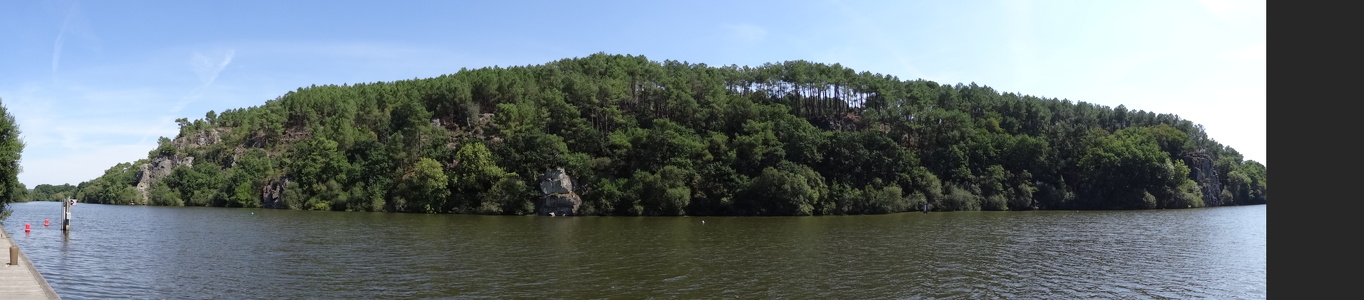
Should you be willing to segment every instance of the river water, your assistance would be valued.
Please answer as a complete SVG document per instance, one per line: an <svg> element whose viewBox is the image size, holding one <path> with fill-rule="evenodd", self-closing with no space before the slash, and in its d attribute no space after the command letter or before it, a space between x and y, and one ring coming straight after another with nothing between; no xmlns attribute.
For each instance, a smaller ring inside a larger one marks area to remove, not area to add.
<svg viewBox="0 0 1364 300"><path fill-rule="evenodd" d="M186 207L155 207L78 204L73 209L72 231L60 231L61 205L58 201L11 204L14 214L2 223L7 231L63 299L270 299L599 298L1038 299L1114 298L1131 299L1266 299L1266 205L1173 210L1120 211L941 212L859 216L786 217L558 217L444 215Z"/></svg>

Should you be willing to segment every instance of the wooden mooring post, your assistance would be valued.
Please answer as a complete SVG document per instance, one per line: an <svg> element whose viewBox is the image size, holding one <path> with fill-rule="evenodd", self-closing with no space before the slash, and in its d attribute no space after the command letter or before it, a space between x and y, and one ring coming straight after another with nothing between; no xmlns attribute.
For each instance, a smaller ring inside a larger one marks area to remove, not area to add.
<svg viewBox="0 0 1364 300"><path fill-rule="evenodd" d="M12 235L0 234L0 251L8 250L8 261L0 267L0 299L10 300L29 299L51 299L60 300L61 298L42 276L33 263L12 239ZM4 226L0 224L0 232L4 231ZM0 257L5 256L0 253Z"/></svg>

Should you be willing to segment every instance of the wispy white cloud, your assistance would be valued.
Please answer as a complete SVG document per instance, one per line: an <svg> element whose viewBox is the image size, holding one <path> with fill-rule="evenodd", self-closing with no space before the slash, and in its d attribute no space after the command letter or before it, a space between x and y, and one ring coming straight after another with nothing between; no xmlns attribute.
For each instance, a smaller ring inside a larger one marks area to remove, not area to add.
<svg viewBox="0 0 1364 300"><path fill-rule="evenodd" d="M196 74L198 75L203 86L209 86L215 81L219 73L230 64L235 53L232 49L228 49L223 53L219 55L207 55L199 52L195 52L192 59L191 64Z"/></svg>
<svg viewBox="0 0 1364 300"><path fill-rule="evenodd" d="M62 51L63 44L66 31L66 25L69 24L69 17L68 22L64 22L63 26L54 42L52 55L51 62L51 71L54 77L57 72L59 64Z"/></svg>
<svg viewBox="0 0 1364 300"><path fill-rule="evenodd" d="M52 23L41 22L34 24L41 28L49 24L55 26L56 35L52 42L50 61L50 70L51 77L54 81L60 79L59 72L62 68L64 58L70 55L74 47L93 51L97 53L101 51L100 41L86 21L80 1L69 1L57 0L44 3L49 11L54 14L52 19L43 19Z"/></svg>
<svg viewBox="0 0 1364 300"><path fill-rule="evenodd" d="M77 3L72 3L65 11L63 21L53 45L53 51L51 57L51 69L52 75L55 79L57 73L64 44L65 38L75 16L78 8Z"/></svg>
<svg viewBox="0 0 1364 300"><path fill-rule="evenodd" d="M219 74L231 63L235 53L231 48L219 54L211 54L207 55L200 52L195 52L191 60L191 66L193 70L198 76L200 80L200 85L192 89L184 96L171 108L169 112L174 113L180 112L190 103L202 97L205 90L211 86L216 80Z"/></svg>

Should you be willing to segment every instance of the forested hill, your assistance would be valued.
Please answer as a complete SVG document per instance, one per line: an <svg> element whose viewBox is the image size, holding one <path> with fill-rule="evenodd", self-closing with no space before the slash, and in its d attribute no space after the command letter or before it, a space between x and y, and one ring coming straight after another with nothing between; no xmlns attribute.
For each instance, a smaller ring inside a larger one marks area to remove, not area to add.
<svg viewBox="0 0 1364 300"><path fill-rule="evenodd" d="M175 139L163 138L144 160L112 166L103 176L79 184L74 195L82 201L99 203L441 213L532 214L546 197L541 184L547 171L562 168L572 180L567 193L580 197L579 215L821 215L886 213L919 210L925 202L934 210L1131 209L1176 208L1267 203L1266 167L1207 137L1201 126L1174 115L999 92L984 86L909 80L803 60L757 66L714 66L600 53L538 65L468 69L435 78L300 88L258 106L208 113L200 120L179 119L180 133Z"/></svg>

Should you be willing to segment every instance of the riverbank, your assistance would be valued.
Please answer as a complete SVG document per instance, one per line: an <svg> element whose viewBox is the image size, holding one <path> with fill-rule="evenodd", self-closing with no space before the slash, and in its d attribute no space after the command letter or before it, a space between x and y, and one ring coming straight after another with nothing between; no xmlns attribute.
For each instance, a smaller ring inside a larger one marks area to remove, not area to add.
<svg viewBox="0 0 1364 300"><path fill-rule="evenodd" d="M42 276L25 254L21 250L18 256L19 265L10 265L10 247L16 245L10 236L4 230L3 225L0 225L0 235L4 235L0 240L0 252L4 265L0 265L0 299L10 299L14 300L27 299L61 299L55 291Z"/></svg>

